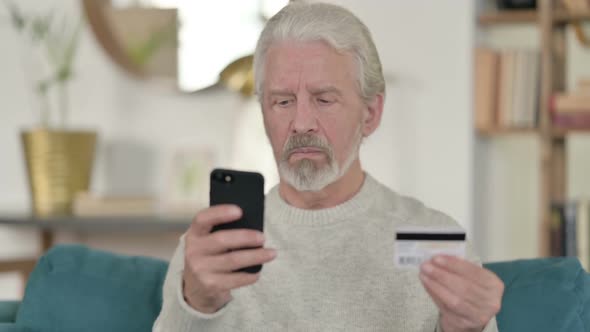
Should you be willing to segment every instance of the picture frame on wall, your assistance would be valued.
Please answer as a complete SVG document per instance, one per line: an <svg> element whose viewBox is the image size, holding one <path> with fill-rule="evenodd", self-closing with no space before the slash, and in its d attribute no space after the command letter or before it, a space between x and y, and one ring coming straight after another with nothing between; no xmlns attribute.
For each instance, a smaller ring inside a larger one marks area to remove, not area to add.
<svg viewBox="0 0 590 332"><path fill-rule="evenodd" d="M165 193L162 198L162 208L165 212L170 214L193 215L199 210L209 205L209 175L214 165L214 154L212 149L206 148L184 148L176 150L172 155L168 167L168 176Z"/></svg>

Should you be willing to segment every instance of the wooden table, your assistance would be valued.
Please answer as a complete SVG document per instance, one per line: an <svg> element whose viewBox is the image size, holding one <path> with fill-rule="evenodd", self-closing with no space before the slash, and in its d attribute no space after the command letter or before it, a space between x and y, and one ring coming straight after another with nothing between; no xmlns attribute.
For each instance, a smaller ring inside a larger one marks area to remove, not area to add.
<svg viewBox="0 0 590 332"><path fill-rule="evenodd" d="M87 217L61 216L41 218L25 214L0 215L0 225L39 230L41 245L41 251L38 255L42 255L54 245L55 233L62 231L82 233L131 233L135 234L142 233L161 233L165 232L182 233L188 228L191 222L192 217L164 216L124 217ZM36 264L38 257L17 259L0 260L0 272L19 272L26 281Z"/></svg>

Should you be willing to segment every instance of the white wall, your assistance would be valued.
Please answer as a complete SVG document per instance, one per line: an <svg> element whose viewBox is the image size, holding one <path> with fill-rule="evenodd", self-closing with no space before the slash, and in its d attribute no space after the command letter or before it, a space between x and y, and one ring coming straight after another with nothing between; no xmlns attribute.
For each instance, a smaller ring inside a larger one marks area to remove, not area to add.
<svg viewBox="0 0 590 332"><path fill-rule="evenodd" d="M368 26L372 33L378 48L386 75L389 79L383 128L366 144L363 155L368 168L372 169L384 178L396 191L422 199L427 205L448 213L470 231L471 226L472 150L473 139L471 125L471 49L473 41L473 1L407 1L403 0L381 1L377 0L369 1L339 0L334 2L342 4L354 11Z"/></svg>
<svg viewBox="0 0 590 332"><path fill-rule="evenodd" d="M386 109L381 129L363 146L362 157L366 169L387 185L404 194L414 196L454 217L469 230L471 226L472 180L471 77L471 53L473 29L472 2L467 0L447 2L437 1L374 0L368 1L340 0L335 2L343 4L359 15L373 32L387 76L394 78L388 82ZM158 194L166 181L166 162L175 148L188 145L211 146L219 153L218 165L231 164L235 138L232 133L241 110L249 104L238 96L222 89L215 89L192 95L181 95L153 88L129 78L113 65L96 43L89 31L85 30L82 37L76 79L72 85L73 127L96 128L100 133L100 144L92 189L98 192L110 192L116 187L110 170L115 162L120 173L132 177L132 188L116 188L120 191L146 190ZM0 116L0 150L2 154L0 177L0 211L22 211L28 208L29 200L18 136L19 131L35 123L28 106L18 53L14 51L19 41L11 29L1 25L0 38L3 42L3 50L0 54L0 98L3 110ZM169 255L176 239L163 239L158 249L149 251L144 248L154 242L154 238L114 239L95 237L73 237L95 246L128 253L142 253L162 257ZM39 247L34 233L2 227L0 231L0 257L33 255ZM144 147L144 162L138 164L109 159L111 145L122 141ZM18 296L13 277L0 278L0 298ZM78 6L75 0L53 0L70 11ZM25 6L37 6L39 1L27 0L18 2Z"/></svg>

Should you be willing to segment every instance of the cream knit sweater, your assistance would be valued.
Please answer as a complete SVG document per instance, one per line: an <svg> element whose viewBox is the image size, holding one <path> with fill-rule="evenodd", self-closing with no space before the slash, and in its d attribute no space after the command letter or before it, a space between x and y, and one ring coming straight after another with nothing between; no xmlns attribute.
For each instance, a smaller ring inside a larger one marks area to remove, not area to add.
<svg viewBox="0 0 590 332"><path fill-rule="evenodd" d="M336 207L320 210L305 210L292 207L280 198L276 187L266 196L265 225L266 246L277 250L277 258L263 267L260 280L253 285L232 291L233 300L215 314L204 314L196 311L187 305L182 296L182 281L184 237L180 238L180 243L172 259L165 281L163 293L163 308L154 326L155 332L222 331L369 331L432 332L437 330L438 310L421 285L417 271L398 270L394 265L394 251L395 229L397 225L444 226L457 226L453 220L440 212L427 208L418 201L398 195L367 175L361 190L351 199ZM498 331L494 318L484 331ZM469 259L478 260L470 251Z"/></svg>

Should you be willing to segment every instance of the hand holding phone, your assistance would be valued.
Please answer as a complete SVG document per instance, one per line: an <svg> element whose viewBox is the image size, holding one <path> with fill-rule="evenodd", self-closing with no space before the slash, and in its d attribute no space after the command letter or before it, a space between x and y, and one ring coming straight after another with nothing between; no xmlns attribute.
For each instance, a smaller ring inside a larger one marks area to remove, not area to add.
<svg viewBox="0 0 590 332"><path fill-rule="evenodd" d="M242 211L242 217L235 222L217 225L213 228L212 232L223 230L238 229L249 229L263 232L264 202L264 179L262 175L258 173L237 171L224 169L216 169L211 172L210 185L210 205L213 206L221 204L234 204L240 207ZM240 269L240 271L251 273L258 273L261 269L263 265L257 265ZM241 249L253 249L250 247L238 248Z"/></svg>
<svg viewBox="0 0 590 332"><path fill-rule="evenodd" d="M230 188L239 183L242 187L241 175L238 175L232 185L218 187L220 183L212 185L211 196L211 207L199 211L185 236L183 283L183 294L186 301L193 308L204 313L214 313L231 300L231 290L255 283L259 277L259 273L253 273L241 272L249 269L249 272L260 271L256 267L273 260L277 253L272 249L263 248L264 240L262 232L262 219L252 219L264 209L260 207L260 198L258 194L242 202L242 194L237 195ZM235 203L246 202L254 204L240 207ZM263 205L263 184L259 189ZM225 204L226 199L230 204ZM234 199L240 198L239 202Z"/></svg>

